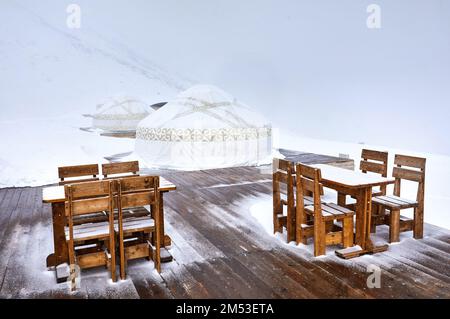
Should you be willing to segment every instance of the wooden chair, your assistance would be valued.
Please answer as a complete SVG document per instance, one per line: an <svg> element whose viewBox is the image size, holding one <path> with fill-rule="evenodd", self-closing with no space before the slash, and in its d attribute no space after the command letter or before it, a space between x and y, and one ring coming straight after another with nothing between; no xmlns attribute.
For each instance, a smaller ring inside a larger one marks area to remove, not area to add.
<svg viewBox="0 0 450 319"><path fill-rule="evenodd" d="M362 151L360 165L360 170L364 173L370 172L374 173L379 174L383 177L387 177L388 165L388 152L382 152L373 150L363 149ZM386 185L382 185L379 189L374 188L372 191L372 196L378 196L386 194Z"/></svg>
<svg viewBox="0 0 450 319"><path fill-rule="evenodd" d="M286 227L288 236L287 242L294 241L295 239L295 214L296 209L295 202L295 192L294 188L295 184L295 168L293 163L289 161L275 158L273 161L273 213L274 233L278 232L283 233L283 227ZM306 204L313 204L313 199L309 196L305 196L304 200ZM286 186L286 195L281 189L283 184ZM282 213L285 205L287 208L287 214Z"/></svg>
<svg viewBox="0 0 450 319"><path fill-rule="evenodd" d="M321 173L320 169L301 164L296 164L296 193L297 197L296 216L296 232L297 243L303 242L305 245L308 237L314 237L314 255L318 256L326 254L326 245L330 245L342 243L345 248L353 246L353 220L354 212L348 209L333 203L321 203ZM342 230L336 231L329 231L326 226L327 222L342 221ZM304 192L311 192L313 195L313 203L309 204L309 198L305 200ZM305 221L308 215L313 216L313 225L306 224Z"/></svg>
<svg viewBox="0 0 450 319"><path fill-rule="evenodd" d="M84 183L65 185L65 193L66 199L65 208L66 216L68 220L68 227L66 227L66 239L68 244L68 248L71 274L75 271L74 266L76 264L81 268L89 268L102 265L109 266L112 280L116 282L115 251L114 212L113 181L95 181ZM102 222L74 225L74 217L93 213L103 211L108 215L108 221ZM91 249L79 250L75 250L75 245L84 243L93 240L101 241L105 243L104 250L99 252L97 248ZM75 279L72 275L72 290L74 290Z"/></svg>
<svg viewBox="0 0 450 319"><path fill-rule="evenodd" d="M78 183L82 182L95 181L99 179L97 176L99 175L99 168L97 164L86 164L88 165L66 166L62 167L58 167L58 175L60 179L59 185L64 185L70 183ZM75 179L67 180L64 179L68 178L73 178L76 177L82 177L84 178L73 180Z"/></svg>
<svg viewBox="0 0 450 319"><path fill-rule="evenodd" d="M137 161L132 161L128 162L124 162L110 163L102 164L102 172L104 179L111 178L118 178L132 176L139 176L138 171L139 173L139 162ZM115 175L116 176L111 176L111 175Z"/></svg>
<svg viewBox="0 0 450 319"><path fill-rule="evenodd" d="M418 239L423 238L423 225L424 203L425 171L426 159L422 158L402 155L395 155L393 174L395 181L393 195L385 195L374 197L372 200L373 203L389 211L389 214L386 214L384 222L389 225L390 231L389 238L390 242L399 242L399 233L402 231L408 231L412 230L414 238ZM418 186L416 200L405 199L401 197L401 180L407 180L419 183ZM400 216L400 210L410 208L414 208L414 216L413 220L407 219Z"/></svg>
<svg viewBox="0 0 450 319"><path fill-rule="evenodd" d="M118 181L118 220L115 226L115 229L119 236L120 270L120 275L123 280L126 276L126 266L127 260L146 257L154 260L155 266L158 272L161 272L161 265L160 246L161 242L160 233L160 226L163 221L159 220L159 176L143 176L120 179ZM144 205L150 205L154 216L149 211L146 216L134 217L124 217L124 210ZM129 241L125 243L126 237L133 237L143 233L147 235L144 242Z"/></svg>
<svg viewBox="0 0 450 319"><path fill-rule="evenodd" d="M377 151L375 150L362 149L360 165L360 170L364 173L370 172L381 175L383 177L387 177L388 165L388 152ZM372 210L371 223L371 232L374 233L376 232L376 226L382 224L384 220L385 216L385 211L379 206L374 206ZM372 189L372 196L379 196L386 195L386 185L385 185Z"/></svg>

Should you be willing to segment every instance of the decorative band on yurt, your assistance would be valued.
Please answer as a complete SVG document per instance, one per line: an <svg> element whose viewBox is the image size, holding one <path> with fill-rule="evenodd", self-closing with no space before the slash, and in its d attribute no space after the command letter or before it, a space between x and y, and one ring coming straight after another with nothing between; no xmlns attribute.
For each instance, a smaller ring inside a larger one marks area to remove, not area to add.
<svg viewBox="0 0 450 319"><path fill-rule="evenodd" d="M210 129L186 129L164 128L156 128L138 127L135 138L150 141L182 142L220 142L231 141L254 140L271 137L272 132L271 127L249 128L232 128Z"/></svg>

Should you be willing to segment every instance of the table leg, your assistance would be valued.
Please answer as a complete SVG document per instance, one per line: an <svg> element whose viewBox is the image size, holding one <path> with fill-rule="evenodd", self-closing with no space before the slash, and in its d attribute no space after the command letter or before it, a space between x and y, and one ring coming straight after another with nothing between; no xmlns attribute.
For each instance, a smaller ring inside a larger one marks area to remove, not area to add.
<svg viewBox="0 0 450 319"><path fill-rule="evenodd" d="M173 257L165 247L167 244L167 246L171 244L171 238L167 235L165 234L164 225L164 201L163 196L164 192L160 192L159 205L159 216L161 223L160 231L161 245L161 262L169 262L173 260Z"/></svg>
<svg viewBox="0 0 450 319"><path fill-rule="evenodd" d="M364 188L359 191L356 197L357 202L356 205L356 211L355 244L360 246L362 249L354 249L354 248L338 250L336 254L340 257L348 259L371 253L381 252L387 250L388 245L385 245L376 247L374 246L370 237L372 201L372 188Z"/></svg>
<svg viewBox="0 0 450 319"><path fill-rule="evenodd" d="M337 197L337 204L340 206L345 207L346 205L346 194L342 193L343 192L338 192Z"/></svg>
<svg viewBox="0 0 450 319"><path fill-rule="evenodd" d="M68 262L68 251L66 241L64 228L66 224L65 213L65 206L64 202L60 202L56 203L52 203L52 224L53 228L54 248L54 253L50 254L47 258L47 267L55 267L56 279L58 283L66 281L67 277L66 271L62 268L58 266L64 263Z"/></svg>

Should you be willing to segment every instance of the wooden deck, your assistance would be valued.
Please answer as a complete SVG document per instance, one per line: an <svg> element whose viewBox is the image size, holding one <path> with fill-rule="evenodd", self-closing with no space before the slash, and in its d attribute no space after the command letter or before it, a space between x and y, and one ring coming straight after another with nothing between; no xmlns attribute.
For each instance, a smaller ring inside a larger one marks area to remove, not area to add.
<svg viewBox="0 0 450 319"><path fill-rule="evenodd" d="M162 265L162 272L159 276L154 270L152 261L138 260L130 262L128 270L129 279L115 283L110 282L108 271L103 268L83 270L81 274L81 288L75 293L70 293L65 283L56 284L53 271L45 269L45 258L52 250L52 238L50 205L42 205L41 188L9 188L0 190L0 297L41 298L280 298L450 298L450 232L427 224L425 228L425 239L415 241L410 233L402 234L401 243L390 246L387 252L346 261L335 257L332 246L326 257L313 258L310 247L298 247L286 244L281 240L267 232L251 214L251 206L254 213L271 213L271 197L272 191L270 169L262 170L256 168L246 167L189 172L159 172L177 185L178 190L165 196L166 222L166 231L172 238L171 252L176 260ZM368 264L381 267L381 288L368 289L366 282ZM380 228L377 238L387 238L386 228Z"/></svg>

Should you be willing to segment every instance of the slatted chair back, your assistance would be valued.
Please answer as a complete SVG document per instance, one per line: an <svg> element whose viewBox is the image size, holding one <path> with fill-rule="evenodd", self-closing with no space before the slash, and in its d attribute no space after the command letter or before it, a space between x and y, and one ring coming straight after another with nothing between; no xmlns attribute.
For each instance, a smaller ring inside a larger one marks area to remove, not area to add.
<svg viewBox="0 0 450 319"><path fill-rule="evenodd" d="M289 161L275 158L273 161L273 212L274 232L282 232L283 225L281 223L282 218L279 217L283 215L283 205L286 205L288 210L286 222L286 226L288 235L295 236L295 206L294 183L295 175L293 163ZM282 192L282 184L286 185L286 200L282 200L281 196ZM294 240L296 238L288 238L288 241Z"/></svg>
<svg viewBox="0 0 450 319"><path fill-rule="evenodd" d="M388 152L384 152L373 150L363 149L361 154L360 169L363 173L371 172L374 173L379 174L383 177L387 177L388 169ZM381 195L386 195L386 185L380 186Z"/></svg>
<svg viewBox="0 0 450 319"><path fill-rule="evenodd" d="M115 206L113 193L114 189L114 181L94 181L90 182L70 184L64 186L66 199L65 206L65 212L68 220L69 228L69 238L68 242L69 248L69 256L70 264L73 265L76 261L75 257L74 238L74 223L73 218L77 216L95 213L102 211L106 212L108 215L109 229L109 250L112 259L111 266L111 270L112 280L115 281L115 248L114 221L114 208Z"/></svg>
<svg viewBox="0 0 450 319"><path fill-rule="evenodd" d="M110 163L102 164L102 173L104 178L114 178L130 176L139 176L138 171L139 173L139 162L137 161L130 161L128 162L124 162ZM126 176L123 175L125 174Z"/></svg>
<svg viewBox="0 0 450 319"><path fill-rule="evenodd" d="M314 206L314 223L318 223L322 222L321 201L321 195L323 191L323 186L321 182L321 173L320 169L312 167L307 165L301 164L296 164L296 185L297 205L296 209L297 213L297 218L299 218L298 224L303 224L305 216L304 207L304 193L311 193L313 198Z"/></svg>
<svg viewBox="0 0 450 319"><path fill-rule="evenodd" d="M99 175L99 168L97 164L86 164L88 165L66 166L62 167L58 167L58 177L60 178L59 185L64 185L70 183L77 183L84 182L95 181L99 179L97 176ZM81 178L82 179L74 179L66 180L66 178Z"/></svg>
<svg viewBox="0 0 450 319"><path fill-rule="evenodd" d="M131 208L139 206L152 205L158 202L159 182L159 176L141 176L137 177L133 177L123 178L118 179L118 193L120 197L120 209L124 209Z"/></svg>
<svg viewBox="0 0 450 319"><path fill-rule="evenodd" d="M121 277L125 279L124 266L124 260L125 256L124 251L123 210L129 208L140 206L150 205L153 206L152 212L159 212L159 200L160 196L159 191L159 176L138 176L136 177L121 178L117 180L118 186L118 214L119 236L119 243L121 263ZM161 270L160 247L161 243L160 226L162 222L158 213L154 213L153 216L155 228L154 235L155 235L155 239L154 243L156 252L154 256L155 267L159 273Z"/></svg>
<svg viewBox="0 0 450 319"><path fill-rule="evenodd" d="M406 180L419 183L418 184L417 199L418 205L423 207L424 196L425 182L425 173L426 159L424 158L402 155L396 154L395 157L393 172L393 177L395 178L394 191L394 195L400 197L401 189L401 181Z"/></svg>
<svg viewBox="0 0 450 319"><path fill-rule="evenodd" d="M72 217L82 215L89 214L101 211L112 212L114 207L113 191L114 189L112 181L91 181L91 182L68 184L64 186L65 190L66 202L65 212L69 219L69 223Z"/></svg>

